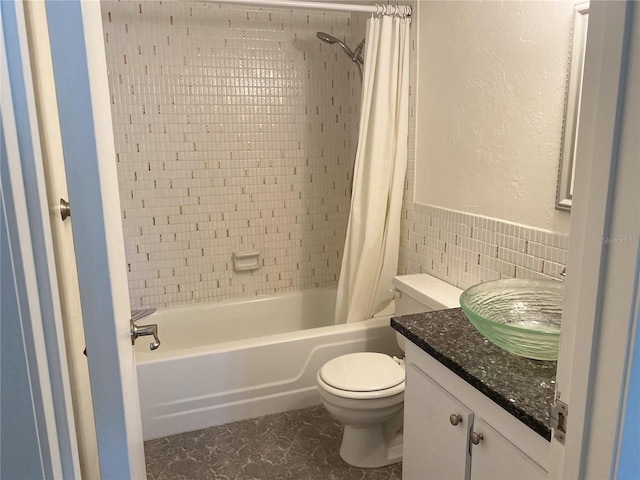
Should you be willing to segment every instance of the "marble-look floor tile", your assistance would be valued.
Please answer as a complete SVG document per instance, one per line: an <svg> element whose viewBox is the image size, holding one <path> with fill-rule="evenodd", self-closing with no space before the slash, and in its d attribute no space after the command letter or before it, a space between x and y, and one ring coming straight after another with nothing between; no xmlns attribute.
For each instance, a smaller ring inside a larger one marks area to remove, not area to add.
<svg viewBox="0 0 640 480"><path fill-rule="evenodd" d="M145 442L145 450L148 479L154 480L195 479L248 480L352 480L401 480L401 463L374 469L360 469L347 464L339 457L339 449L342 433L342 426L332 419L322 405L223 425Z"/></svg>

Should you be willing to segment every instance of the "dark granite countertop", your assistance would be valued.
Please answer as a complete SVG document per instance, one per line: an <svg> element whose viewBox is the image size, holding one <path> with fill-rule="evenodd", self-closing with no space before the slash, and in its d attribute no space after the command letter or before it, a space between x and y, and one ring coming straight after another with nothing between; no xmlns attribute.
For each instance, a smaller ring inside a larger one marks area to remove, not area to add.
<svg viewBox="0 0 640 480"><path fill-rule="evenodd" d="M460 308L422 313L392 318L391 326L423 350L546 439L551 440L549 410L553 399L555 387L556 362L532 360L509 353L485 339L468 320Z"/></svg>

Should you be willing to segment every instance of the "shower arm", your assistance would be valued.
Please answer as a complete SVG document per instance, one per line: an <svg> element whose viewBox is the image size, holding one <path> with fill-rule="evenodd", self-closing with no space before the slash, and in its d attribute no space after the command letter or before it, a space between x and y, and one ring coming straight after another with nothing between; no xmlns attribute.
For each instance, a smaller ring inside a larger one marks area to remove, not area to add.
<svg viewBox="0 0 640 480"><path fill-rule="evenodd" d="M365 38L363 38L359 45L358 45L354 51L353 51L346 45L341 41L337 40L336 42L351 59L354 62L363 65L363 59L361 55L361 52L365 42Z"/></svg>

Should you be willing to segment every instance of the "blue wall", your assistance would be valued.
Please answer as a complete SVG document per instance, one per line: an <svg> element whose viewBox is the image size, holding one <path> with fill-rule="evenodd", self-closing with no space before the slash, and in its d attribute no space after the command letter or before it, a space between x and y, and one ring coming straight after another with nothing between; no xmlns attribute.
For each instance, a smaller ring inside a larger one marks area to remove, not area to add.
<svg viewBox="0 0 640 480"><path fill-rule="evenodd" d="M640 328L637 327L635 338L635 346L633 354L629 386L623 430L622 441L620 447L617 479L621 479L637 480L640 476ZM639 311L636 320L636 325L640 327L640 313Z"/></svg>
<svg viewBox="0 0 640 480"><path fill-rule="evenodd" d="M4 130L0 119L0 150L2 186L0 221L0 253L1 271L0 284L2 312L0 319L0 394L2 399L0 406L0 478L9 480L18 479L27 479L34 480L44 478L34 406L34 400L31 390L28 364L21 324L21 314L25 314L26 305L20 305L16 284L16 275L20 278L20 272L15 272L12 257L19 258L19 246L11 242L13 253L10 249L10 244L8 223L12 220L6 216L5 196L10 201L11 191L8 179Z"/></svg>

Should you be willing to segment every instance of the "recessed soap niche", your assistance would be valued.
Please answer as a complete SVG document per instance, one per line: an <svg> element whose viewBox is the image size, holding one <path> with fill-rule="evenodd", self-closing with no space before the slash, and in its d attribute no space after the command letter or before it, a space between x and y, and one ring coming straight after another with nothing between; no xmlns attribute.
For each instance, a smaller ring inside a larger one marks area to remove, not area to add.
<svg viewBox="0 0 640 480"><path fill-rule="evenodd" d="M260 252L256 250L251 250L247 251L237 251L233 252L232 256L233 262L233 268L235 272L253 271L260 268L259 262Z"/></svg>

